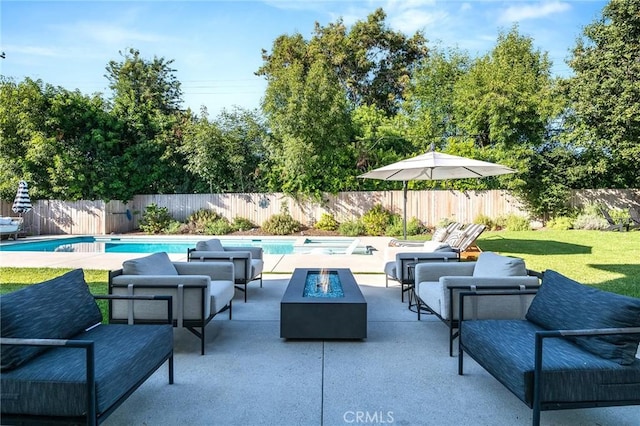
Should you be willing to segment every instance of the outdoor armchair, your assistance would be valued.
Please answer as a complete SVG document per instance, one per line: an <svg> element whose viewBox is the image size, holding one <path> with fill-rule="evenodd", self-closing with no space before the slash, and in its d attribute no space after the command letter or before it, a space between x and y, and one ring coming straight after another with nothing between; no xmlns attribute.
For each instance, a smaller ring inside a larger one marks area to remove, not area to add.
<svg viewBox="0 0 640 426"><path fill-rule="evenodd" d="M502 256L492 252L482 252L476 262L442 262L418 263L415 268L415 294L418 306L417 313L420 321L422 312L432 313L449 327L449 350L451 356L453 351L453 341L457 336L459 308L458 299L460 291L504 290L527 290L539 288L539 277L534 273L527 270L522 259ZM534 295L530 294L504 296L500 298L492 298L486 302L478 302L474 299L468 303L476 303L467 310L473 312L474 318L490 318L494 319L513 318L523 318Z"/></svg>
<svg viewBox="0 0 640 426"><path fill-rule="evenodd" d="M205 331L207 325L217 313L229 310L229 319L232 319L232 300L234 296L234 265L230 262L202 263L172 262L166 253L162 252L140 258L128 260L123 263L123 268L109 273L109 294L122 295L168 295L173 297L173 326L185 328L201 339L201 354L205 355ZM155 323L162 319L163 312L149 303L139 302L135 306L125 301L110 301L110 323Z"/></svg>
<svg viewBox="0 0 640 426"><path fill-rule="evenodd" d="M223 246L219 239L211 239L197 242L196 247L188 250L188 261L213 262L232 262L234 265L234 281L238 289L244 292L244 301L247 302L247 287L249 282L259 279L262 288L262 273L264 268L263 251L262 247L238 246Z"/></svg>

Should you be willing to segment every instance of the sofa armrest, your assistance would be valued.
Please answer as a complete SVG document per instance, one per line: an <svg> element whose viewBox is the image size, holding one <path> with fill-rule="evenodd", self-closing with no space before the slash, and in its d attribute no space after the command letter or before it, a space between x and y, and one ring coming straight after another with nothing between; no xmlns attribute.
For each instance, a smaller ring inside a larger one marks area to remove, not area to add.
<svg viewBox="0 0 640 426"><path fill-rule="evenodd" d="M111 294L109 295L94 295L94 299L107 300L111 301L112 300L163 300L167 302L167 324L173 324L173 297L164 295L115 295ZM111 310L111 302L109 302L109 310Z"/></svg>
<svg viewBox="0 0 640 426"><path fill-rule="evenodd" d="M234 281L234 265L232 262L224 261L218 262L172 262L180 277L181 276L194 275L205 275L209 276L211 280L223 280Z"/></svg>
<svg viewBox="0 0 640 426"><path fill-rule="evenodd" d="M544 339L549 338L580 337L590 337L607 335L636 334L640 335L640 327L629 327L627 328L586 329L578 330L553 330L537 331L535 334L535 347L533 397L533 422L540 422L540 414L542 403L542 376L543 354L543 345Z"/></svg>
<svg viewBox="0 0 640 426"><path fill-rule="evenodd" d="M85 350L87 409L86 413L87 419L87 424L91 424L95 421L97 414L97 404L95 392L96 385L95 362L95 354L94 341L88 340L50 339L6 338L0 338L0 345L5 346L30 346L53 347L77 348Z"/></svg>
<svg viewBox="0 0 640 426"><path fill-rule="evenodd" d="M433 262L419 263L415 269L415 282L418 283L426 281L438 281L443 276L471 276L475 267L476 262L450 262Z"/></svg>

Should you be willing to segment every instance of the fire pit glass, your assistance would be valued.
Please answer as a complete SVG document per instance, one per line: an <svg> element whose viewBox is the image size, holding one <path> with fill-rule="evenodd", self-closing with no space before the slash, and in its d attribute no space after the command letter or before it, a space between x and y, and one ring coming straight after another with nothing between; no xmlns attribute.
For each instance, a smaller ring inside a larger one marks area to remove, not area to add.
<svg viewBox="0 0 640 426"><path fill-rule="evenodd" d="M306 276L305 285L303 293L303 297L338 298L344 297L344 293L338 273L335 271L319 270L321 271L309 271Z"/></svg>

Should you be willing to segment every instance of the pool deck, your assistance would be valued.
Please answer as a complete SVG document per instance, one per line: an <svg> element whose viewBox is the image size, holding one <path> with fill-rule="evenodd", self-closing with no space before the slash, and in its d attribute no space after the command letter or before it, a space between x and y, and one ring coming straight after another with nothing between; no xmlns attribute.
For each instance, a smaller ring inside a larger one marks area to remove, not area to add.
<svg viewBox="0 0 640 426"><path fill-rule="evenodd" d="M265 255L266 271L263 287L250 283L247 303L237 294L233 306L233 320L223 313L208 324L206 356L199 355L199 339L183 329L174 329L175 385L168 384L165 364L104 421L105 426L153 425L236 426L319 426L365 424L451 426L467 425L508 426L531 424L532 411L472 360L465 356L465 376L457 375L458 355L448 356L448 330L442 322L425 314L420 322L400 299L400 288L396 283L386 288L382 267L389 238L379 237L361 241L376 248L372 255ZM345 267L351 269L367 301L368 331L366 339L353 341L312 340L286 340L280 338L280 303L292 271L297 267ZM119 268L123 260L144 255L117 254L0 252L0 266L105 269ZM640 406L630 406L542 412L542 425L575 425L630 426L640 424ZM176 261L186 260L186 254L170 256Z"/></svg>

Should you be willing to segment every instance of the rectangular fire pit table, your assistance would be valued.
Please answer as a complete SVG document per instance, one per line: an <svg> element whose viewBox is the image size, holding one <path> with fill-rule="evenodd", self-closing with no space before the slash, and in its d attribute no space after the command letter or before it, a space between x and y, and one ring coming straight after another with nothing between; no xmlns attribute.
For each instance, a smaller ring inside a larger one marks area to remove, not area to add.
<svg viewBox="0 0 640 426"><path fill-rule="evenodd" d="M345 268L336 269L302 268L296 268L281 301L281 318L280 322L281 338L292 339L363 339L367 337L367 304L350 270Z"/></svg>

